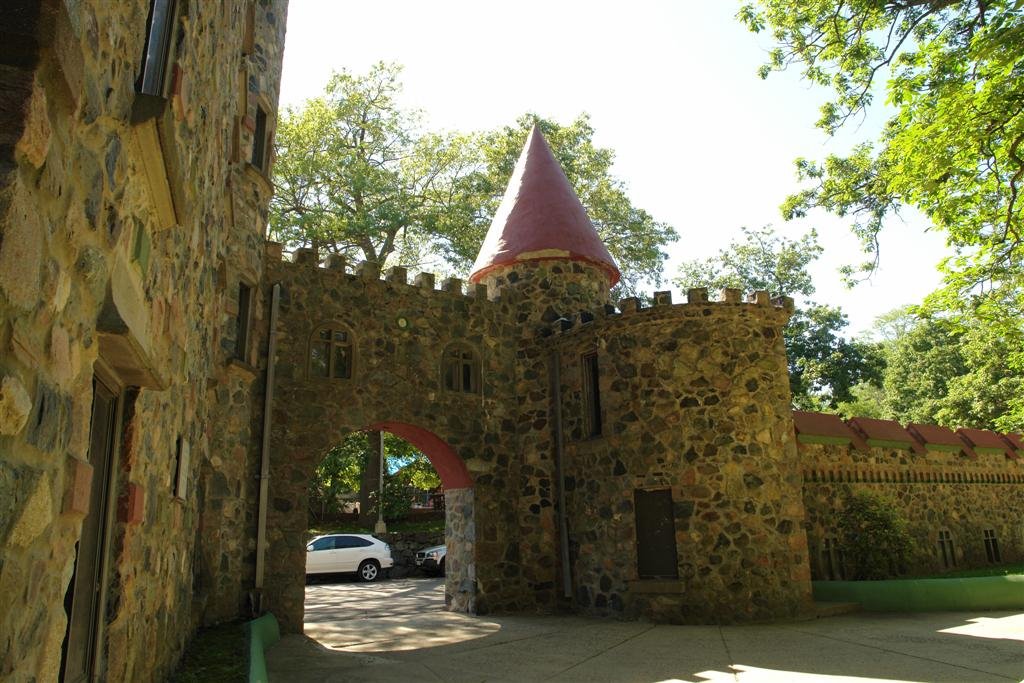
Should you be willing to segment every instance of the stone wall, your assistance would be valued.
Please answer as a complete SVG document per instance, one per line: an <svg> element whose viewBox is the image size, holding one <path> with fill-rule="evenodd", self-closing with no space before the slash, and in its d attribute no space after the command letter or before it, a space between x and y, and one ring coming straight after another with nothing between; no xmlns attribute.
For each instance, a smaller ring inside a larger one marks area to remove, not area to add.
<svg viewBox="0 0 1024 683"><path fill-rule="evenodd" d="M100 510L107 543L98 549L103 559L99 676L111 680L155 680L169 675L196 623L239 616L247 581L245 544L251 535L249 389L256 374L231 368L238 273L258 283L269 185L265 175L247 165L252 143L244 112L257 95L272 114L276 104L286 9L285 0L232 0L221 3L180 2L168 99L142 114L135 88L145 41L149 2L41 2L48 35L40 41L20 136L13 150L15 169L6 176L0 197L0 536L0 678L7 680L56 680L67 626L64 602L76 565L76 548L90 504L91 478L102 476L90 463L90 425L94 374L101 373L120 397L109 507ZM175 476L181 450L187 453L180 489ZM245 36L248 12L252 11L252 37Z"/></svg>
<svg viewBox="0 0 1024 683"><path fill-rule="evenodd" d="M915 549L906 570L908 574L932 574L954 569L944 565L938 543L939 531L950 531L957 567L979 567L989 564L984 545L984 530L995 530L1003 562L1024 562L1024 462L999 454L978 454L974 459L963 453L924 448L920 453L905 447L872 446L862 450L846 444L800 443L800 456L812 571L815 579L827 579L824 539L837 537L836 522L844 502L852 492L864 490L874 491L892 503L908 522Z"/></svg>
<svg viewBox="0 0 1024 683"><path fill-rule="evenodd" d="M623 313L607 315L603 310L573 320L537 347L558 350L569 537L576 608L587 613L637 615L664 621L697 623L791 616L807 605L810 595L806 544L784 351L780 334L790 312L760 293L756 303L741 303L737 292L730 292L724 302L707 303L704 290L691 290L689 304L672 306L667 293L656 294L654 307L638 311L636 300L623 301ZM670 489L677 550L677 580L639 580L634 494L636 490ZM582 357L597 352L602 432L593 437L585 425L586 394ZM550 494L540 481L533 509L549 509ZM539 424L534 444L542 451L545 427ZM536 371L541 373L545 354L537 353Z"/></svg>
<svg viewBox="0 0 1024 683"><path fill-rule="evenodd" d="M287 629L301 630L307 488L313 469L328 449L351 431L382 425L417 445L398 425L412 429L450 456L419 446L431 457L445 484L450 528L452 512L472 514L465 527L476 532L476 575L458 576L459 563L449 564L449 583L475 587L476 595L455 605L479 610L504 609L520 595L518 563L504 554L517 535L512 515L516 492L514 396L514 328L500 303L487 300L484 290L448 280L437 289L432 275L421 275L413 283L403 270L390 271L383 280L372 266L363 265L350 274L335 260L330 268L319 267L314 254L300 253L294 263L275 259L268 263L266 284L282 284L275 364L277 376L273 406L271 504L268 568L268 604ZM347 331L352 341L353 364L350 379L329 379L310 376L309 361L311 335L322 325L331 323ZM449 392L442 383L441 365L443 352L455 341L473 350L481 366L478 392ZM467 505L452 505L447 493L467 485L445 482L445 467L465 470L472 489ZM488 570L482 570L481 554L488 559ZM460 564L470 573L473 564L468 560Z"/></svg>

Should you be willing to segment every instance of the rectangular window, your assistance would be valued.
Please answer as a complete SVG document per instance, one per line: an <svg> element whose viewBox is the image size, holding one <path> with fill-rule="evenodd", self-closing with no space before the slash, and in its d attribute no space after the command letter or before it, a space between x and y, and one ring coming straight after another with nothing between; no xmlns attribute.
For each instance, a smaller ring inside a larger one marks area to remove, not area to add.
<svg viewBox="0 0 1024 683"><path fill-rule="evenodd" d="M647 578L678 578L678 565L674 521L673 503L670 489L648 490L636 489L634 495L636 518L638 576L642 579Z"/></svg>
<svg viewBox="0 0 1024 683"><path fill-rule="evenodd" d="M258 105L256 109L255 126L253 146L251 163L262 171L266 171L267 143L267 114L263 107Z"/></svg>
<svg viewBox="0 0 1024 683"><path fill-rule="evenodd" d="M984 530L984 542L986 554L989 563L997 564L1001 562L1001 558L999 549L998 540L994 530L990 529L988 530Z"/></svg>
<svg viewBox="0 0 1024 683"><path fill-rule="evenodd" d="M598 357L596 352L586 354L582 357L583 369L586 434L591 437L596 437L602 435L602 416L600 396Z"/></svg>
<svg viewBox="0 0 1024 683"><path fill-rule="evenodd" d="M137 93L162 98L166 97L166 85L171 59L171 50L174 39L173 31L176 15L176 0L152 0L150 11L141 70L136 85Z"/></svg>
<svg viewBox="0 0 1024 683"><path fill-rule="evenodd" d="M190 453L189 444L179 436L176 442L176 453L174 473L171 487L173 495L178 498L184 500L187 494L187 487Z"/></svg>
<svg viewBox="0 0 1024 683"><path fill-rule="evenodd" d="M956 562L951 534L948 530L940 530L938 534L938 539L939 555L942 561L944 568L952 568L956 566Z"/></svg>
<svg viewBox="0 0 1024 683"><path fill-rule="evenodd" d="M247 357L248 339L250 323L251 300L252 296L251 288L244 283L239 283L238 298L238 311L236 321L236 334L235 357L240 360L246 361Z"/></svg>

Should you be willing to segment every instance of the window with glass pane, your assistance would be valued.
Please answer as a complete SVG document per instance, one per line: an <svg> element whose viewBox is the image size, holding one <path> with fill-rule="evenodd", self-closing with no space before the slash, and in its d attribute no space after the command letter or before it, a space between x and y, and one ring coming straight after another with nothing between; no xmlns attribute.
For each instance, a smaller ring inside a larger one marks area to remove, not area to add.
<svg viewBox="0 0 1024 683"><path fill-rule="evenodd" d="M458 347L448 349L444 357L443 378L446 390L466 393L477 393L479 386L479 366L475 354L472 350Z"/></svg>
<svg viewBox="0 0 1024 683"><path fill-rule="evenodd" d="M310 344L309 371L311 377L318 377L340 379L351 379L353 353L350 336L347 331L333 327L325 327L318 330Z"/></svg>

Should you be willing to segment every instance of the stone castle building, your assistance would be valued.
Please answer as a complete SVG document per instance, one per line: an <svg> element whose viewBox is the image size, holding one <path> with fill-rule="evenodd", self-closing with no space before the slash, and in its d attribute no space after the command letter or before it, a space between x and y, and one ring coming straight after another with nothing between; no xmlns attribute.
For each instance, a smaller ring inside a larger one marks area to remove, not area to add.
<svg viewBox="0 0 1024 683"><path fill-rule="evenodd" d="M716 622L793 616L810 606L812 578L837 578L843 570L834 539L835 514L850 490L879 490L905 512L920 543L911 571L1024 559L1024 446L1018 436L791 412L782 333L791 303L727 290L714 302L699 288L674 305L668 292L655 293L651 307L629 298L612 307L608 292L620 274L538 131L532 132L468 282L358 264L299 250L289 258L264 238L286 8L285 0L15 1L0 35L0 427L0 677L5 680L166 679L195 628L271 609L289 630L302 629L307 483L324 451L354 429L387 429L428 454L447 488L448 594L451 608L473 612L561 610L682 622Z"/></svg>

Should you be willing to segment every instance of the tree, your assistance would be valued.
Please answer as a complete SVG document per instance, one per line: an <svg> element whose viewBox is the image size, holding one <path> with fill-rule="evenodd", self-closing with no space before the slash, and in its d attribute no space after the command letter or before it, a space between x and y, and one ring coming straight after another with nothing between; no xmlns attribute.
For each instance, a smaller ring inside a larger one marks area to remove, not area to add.
<svg viewBox="0 0 1024 683"><path fill-rule="evenodd" d="M1024 4L1021 0L855 0L839 3L823 0L760 0L741 9L738 17L753 31L769 30L777 44L760 76L798 64L807 80L831 88L836 97L824 105L817 125L830 134L865 113L883 86L886 101L894 110L876 143L862 142L846 155L831 155L823 162L797 159L798 176L811 185L787 200L782 209L786 217L803 216L816 206L853 219L853 227L872 259L861 267L870 270L878 260L878 235L886 219L907 205L920 209L947 238L955 254L942 265L946 285L926 300L931 311L948 310L977 320L1009 343L1008 352L1018 372L1024 372L1021 320L1024 309L1024 237L1021 190L1024 183Z"/></svg>
<svg viewBox="0 0 1024 683"><path fill-rule="evenodd" d="M912 422L938 424L953 428L968 427L1015 431L1024 427L1019 397L1024 393L1024 379L1010 363L1009 344L1000 334L1002 328L983 325L969 318L929 315L909 309L901 309L881 318L877 326L882 334L881 353L885 361L881 382L858 389L854 396L875 399L879 414L859 414L894 419L903 423ZM853 404L845 404L839 407L843 415L854 416L860 408Z"/></svg>
<svg viewBox="0 0 1024 683"><path fill-rule="evenodd" d="M906 519L900 514L892 502L872 491L858 491L848 495L837 521L840 545L850 580L872 580L883 579L902 574L914 547Z"/></svg>
<svg viewBox="0 0 1024 683"><path fill-rule="evenodd" d="M765 290L774 295L793 296L801 300L783 333L789 365L790 385L795 406L805 409L834 409L838 403L852 399L851 389L860 382L877 378L881 368L881 361L873 345L846 339L841 333L848 325L847 317L838 308L813 303L809 298L816 291L806 268L823 252L813 231L794 241L777 236L769 226L758 230L743 228L743 240L734 242L712 259L690 261L682 264L674 281L682 289L701 286L714 290L731 287L748 291Z"/></svg>
<svg viewBox="0 0 1024 683"><path fill-rule="evenodd" d="M422 131L420 114L398 106L400 66L380 63L362 76L343 71L332 76L324 96L310 100L300 109L287 109L281 117L276 136L275 193L271 203L270 236L291 248L310 246L354 260L397 262L409 266L440 259L455 272L465 275L474 260L502 196L530 127L537 121L622 272L622 291L635 294L641 280L658 282L666 255L662 249L677 237L673 229L630 203L624 183L610 175L614 152L593 145L593 130L586 115L565 126L527 113L515 125L473 134L439 134Z"/></svg>
<svg viewBox="0 0 1024 683"><path fill-rule="evenodd" d="M373 261L382 265L394 254L406 264L418 264L432 248L464 228L468 175L476 169L467 136L431 134L419 131L420 114L402 109L395 101L401 90L399 65L378 63L363 77L344 71L332 75L324 96L310 100L300 109L287 108L280 118L276 135L275 190L270 209L270 236L292 247L309 246L355 260Z"/></svg>
<svg viewBox="0 0 1024 683"><path fill-rule="evenodd" d="M338 444L330 449L315 470L310 485L310 510L321 518L339 513L344 501L351 499L364 488L364 475L369 459L367 432L353 432ZM408 495L409 489L432 490L441 485L440 479L426 455L407 442L388 432L383 432L386 459L384 507L385 518L392 519L408 512L410 501ZM376 491L368 491L360 499L376 504Z"/></svg>

